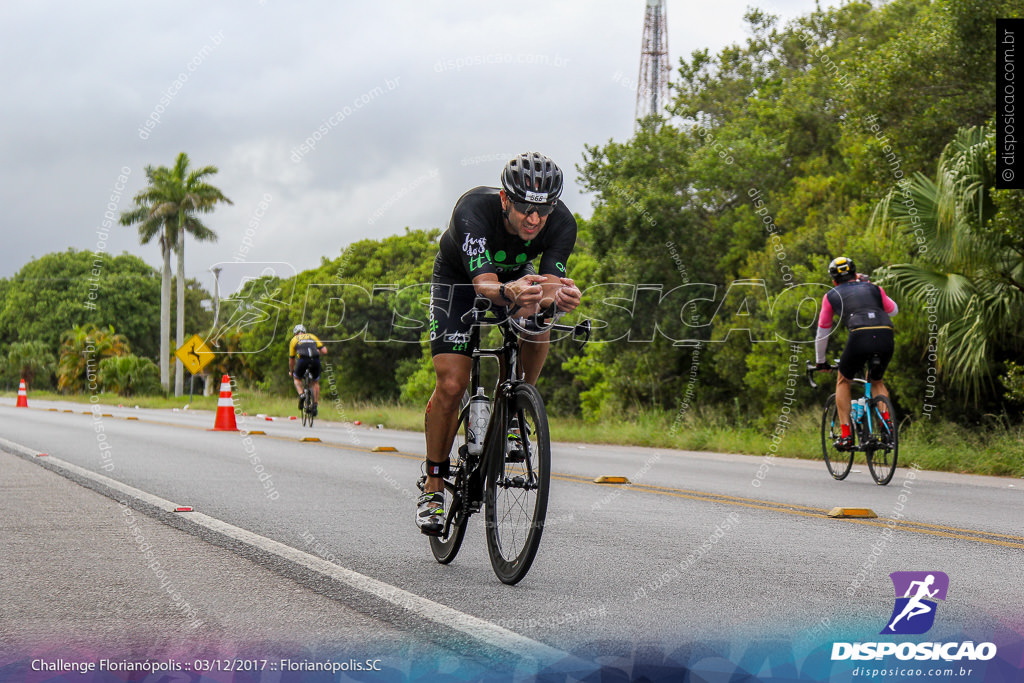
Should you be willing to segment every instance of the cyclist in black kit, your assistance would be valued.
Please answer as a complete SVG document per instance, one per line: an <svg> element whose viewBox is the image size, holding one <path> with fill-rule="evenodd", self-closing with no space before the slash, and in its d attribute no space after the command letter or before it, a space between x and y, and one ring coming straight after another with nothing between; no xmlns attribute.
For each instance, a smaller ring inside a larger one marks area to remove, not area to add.
<svg viewBox="0 0 1024 683"><path fill-rule="evenodd" d="M456 203L448 229L442 236L432 275L429 323L431 350L437 383L425 411L425 433L427 454L425 492L418 500L416 522L423 534L436 535L442 531L443 509L443 478L448 472L448 457L455 434L460 400L469 383L473 335L480 333L460 318L471 309L478 294L498 306L506 307L513 316L530 316L554 302L561 311L573 311L580 303L580 291L566 275L566 262L574 249L577 229L575 219L559 197L562 190L562 172L549 157L530 151L507 162L501 177L502 188L478 187L465 193ZM548 351L549 333L524 340L521 355L525 380L535 385ZM531 262L538 256L542 257L536 271Z"/></svg>
<svg viewBox="0 0 1024 683"><path fill-rule="evenodd" d="M836 408L841 427L841 435L835 445L838 450L848 450L854 445L850 421L852 379L875 354L881 363L869 367L868 378L872 396L889 396L882 378L894 352L894 334L891 319L899 311L896 303L885 294L881 287L870 283L866 276L858 275L853 260L846 257L838 257L829 264L828 272L835 286L823 298L815 344L817 365L821 369L827 369L826 356L828 338L832 331L833 317L837 314L849 331L848 339L839 361L836 390ZM889 420L887 412L882 419Z"/></svg>

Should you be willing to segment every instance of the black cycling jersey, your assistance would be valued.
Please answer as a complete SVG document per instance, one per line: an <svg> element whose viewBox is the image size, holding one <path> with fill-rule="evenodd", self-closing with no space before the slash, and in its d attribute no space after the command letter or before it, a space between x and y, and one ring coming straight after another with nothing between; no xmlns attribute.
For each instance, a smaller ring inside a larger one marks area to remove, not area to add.
<svg viewBox="0 0 1024 683"><path fill-rule="evenodd" d="M506 230L498 188L478 187L464 194L457 202L448 229L442 236L432 275L429 326L432 355L451 353L470 355L474 331L472 326L461 321L461 316L472 307L476 293L471 281L479 274L493 273L504 284L529 273L562 277L566 275L566 263L574 248L577 229L575 218L560 200L535 239L526 242ZM541 255L540 266L536 271L531 262Z"/></svg>
<svg viewBox="0 0 1024 683"><path fill-rule="evenodd" d="M850 330L854 330L867 327L892 327L892 323L888 314L885 310L884 293L878 286L870 283L853 280L837 285L826 294L827 303L831 306L832 312L841 316L842 323Z"/></svg>
<svg viewBox="0 0 1024 683"><path fill-rule="evenodd" d="M577 229L575 218L560 199L544 227L535 239L525 242L505 229L498 188L478 187L465 193L457 202L447 230L441 237L438 268L434 271L455 281L470 282L480 274L493 273L503 280L502 273L519 270L541 254L541 260L537 272L541 275L565 276L567 261L575 245Z"/></svg>

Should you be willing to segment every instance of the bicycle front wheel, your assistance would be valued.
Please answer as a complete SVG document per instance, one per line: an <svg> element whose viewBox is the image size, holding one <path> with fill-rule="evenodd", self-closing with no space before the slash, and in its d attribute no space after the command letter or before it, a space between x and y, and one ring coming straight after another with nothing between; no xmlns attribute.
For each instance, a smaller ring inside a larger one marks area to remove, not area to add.
<svg viewBox="0 0 1024 683"><path fill-rule="evenodd" d="M468 396L463 398L463 407L460 413L458 429L450 458L453 476L444 482L444 492L445 528L447 532L443 531L441 536L430 536L429 541L432 554L439 563L447 564L454 560L460 549L465 535L468 520L467 505L461 498L464 477L468 476L466 461L464 457L468 417Z"/></svg>
<svg viewBox="0 0 1024 683"><path fill-rule="evenodd" d="M832 394L827 401L823 412L821 427L821 442L824 460L831 475L835 480L842 480L846 478L851 469L854 457L854 451L843 452L837 449L834 444L841 435L841 427L837 412L836 399L835 394Z"/></svg>
<svg viewBox="0 0 1024 683"><path fill-rule="evenodd" d="M550 445L547 418L542 399L536 388L524 383L516 386L513 396L502 413L505 420L502 430L493 430L497 444L488 443L486 457L501 459L489 467L486 485L486 524L488 549L493 570L502 582L510 585L518 583L530 569L540 543L547 508L550 472Z"/></svg>
<svg viewBox="0 0 1024 683"><path fill-rule="evenodd" d="M877 396L870 401L871 431L868 440L870 448L867 452L867 461L870 472L877 485L886 485L891 481L896 469L898 457L898 430L895 426L895 415L892 403L887 396ZM889 421L884 420L881 415L886 411L890 417Z"/></svg>

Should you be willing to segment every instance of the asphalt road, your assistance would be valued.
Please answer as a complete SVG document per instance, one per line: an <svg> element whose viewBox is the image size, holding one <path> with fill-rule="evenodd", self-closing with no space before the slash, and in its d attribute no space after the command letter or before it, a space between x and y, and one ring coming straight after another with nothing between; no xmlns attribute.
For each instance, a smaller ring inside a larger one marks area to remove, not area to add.
<svg viewBox="0 0 1024 683"><path fill-rule="evenodd" d="M894 606L890 571L939 570L950 576L950 593L930 638L961 637L1024 624L1024 575L1020 570L1024 540L1024 480L923 472L901 467L888 487L877 487L861 463L844 483L831 480L822 463L718 454L557 443L553 448L553 478L547 523L537 560L525 580L513 588L498 583L487 559L482 518L473 518L461 555L448 567L435 563L413 520L416 480L423 456L423 435L322 421L312 431L283 419L246 418L239 427L267 431L258 437L211 430L213 413L104 408L101 414L82 414L87 405L33 402L30 409L16 409L9 400L0 402L0 436L318 558L558 650L598 659L603 655L671 651L689 643L727 639L731 644L778 639L811 647L818 641L875 638ZM358 600L353 609L384 637L430 642L430 621L399 618L371 600ZM277 568L266 580L269 593L281 576L301 585L312 612L340 607L316 592L316 580ZM872 520L834 520L825 514L835 506L870 507L880 518ZM283 605L263 609L264 616L282 614L282 630L254 635L273 639L288 629L289 610ZM613 487L592 482L599 475L627 476L633 484ZM87 562L91 544L105 542L95 524L95 536L76 539ZM204 541L175 531L200 550ZM398 452L372 452L374 446L393 446ZM901 462L913 464L913 453L901 453ZM300 442L302 436L317 436L321 443Z"/></svg>

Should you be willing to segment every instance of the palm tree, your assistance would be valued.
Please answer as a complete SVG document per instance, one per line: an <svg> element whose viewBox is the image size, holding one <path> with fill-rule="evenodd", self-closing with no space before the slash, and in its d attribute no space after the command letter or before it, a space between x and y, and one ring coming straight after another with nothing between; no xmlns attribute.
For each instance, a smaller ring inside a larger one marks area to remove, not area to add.
<svg viewBox="0 0 1024 683"><path fill-rule="evenodd" d="M952 388L963 392L965 401L978 398L991 384L999 363L1019 352L1024 344L1020 331L1024 328L1024 254L991 226L997 210L992 197L995 179L994 132L982 127L962 128L942 153L934 181L918 172L903 190L894 190L876 209L872 222L891 236L896 230L913 237L922 248L914 261L883 268L884 282L898 294L930 307L939 317L938 366Z"/></svg>
<svg viewBox="0 0 1024 683"><path fill-rule="evenodd" d="M170 254L177 237L176 218L158 190L156 174L159 169L147 166L145 171L150 184L134 197L135 207L128 211L122 213L119 222L123 225L128 226L138 223L138 231L141 244L147 244L158 235L163 264L161 274L160 335L159 363L160 381L165 392L170 390L169 363L171 270L170 265Z"/></svg>
<svg viewBox="0 0 1024 683"><path fill-rule="evenodd" d="M136 207L121 216L121 224L130 225L139 221L141 238L145 227L150 240L158 227L162 232L161 243L164 259L164 278L167 282L167 299L161 298L161 383L168 389L168 374L165 370L169 355L164 348L164 339L169 338L170 249L177 251L177 301L176 344L179 348L184 341L185 284L184 267L185 233L200 241L216 241L216 233L201 221L197 214L211 213L218 202L233 203L218 189L204 180L217 173L217 167L212 165L189 171L190 159L183 151L178 156L173 167L145 168L150 184L135 197ZM183 387L183 367L178 363L175 375L175 396L181 396ZM166 314L167 328L163 328Z"/></svg>
<svg viewBox="0 0 1024 683"><path fill-rule="evenodd" d="M78 393L87 387L94 392L99 392L98 372L101 361L106 358L127 355L130 351L128 342L124 336L116 333L112 325L102 329L93 324L88 324L83 326L77 325L63 334L57 373L58 377L58 390Z"/></svg>
<svg viewBox="0 0 1024 683"><path fill-rule="evenodd" d="M39 341L13 342L9 348L7 357L4 364L7 375L16 382L20 379L24 379L28 387L32 388L36 376L47 377L56 369L56 359L45 342Z"/></svg>

